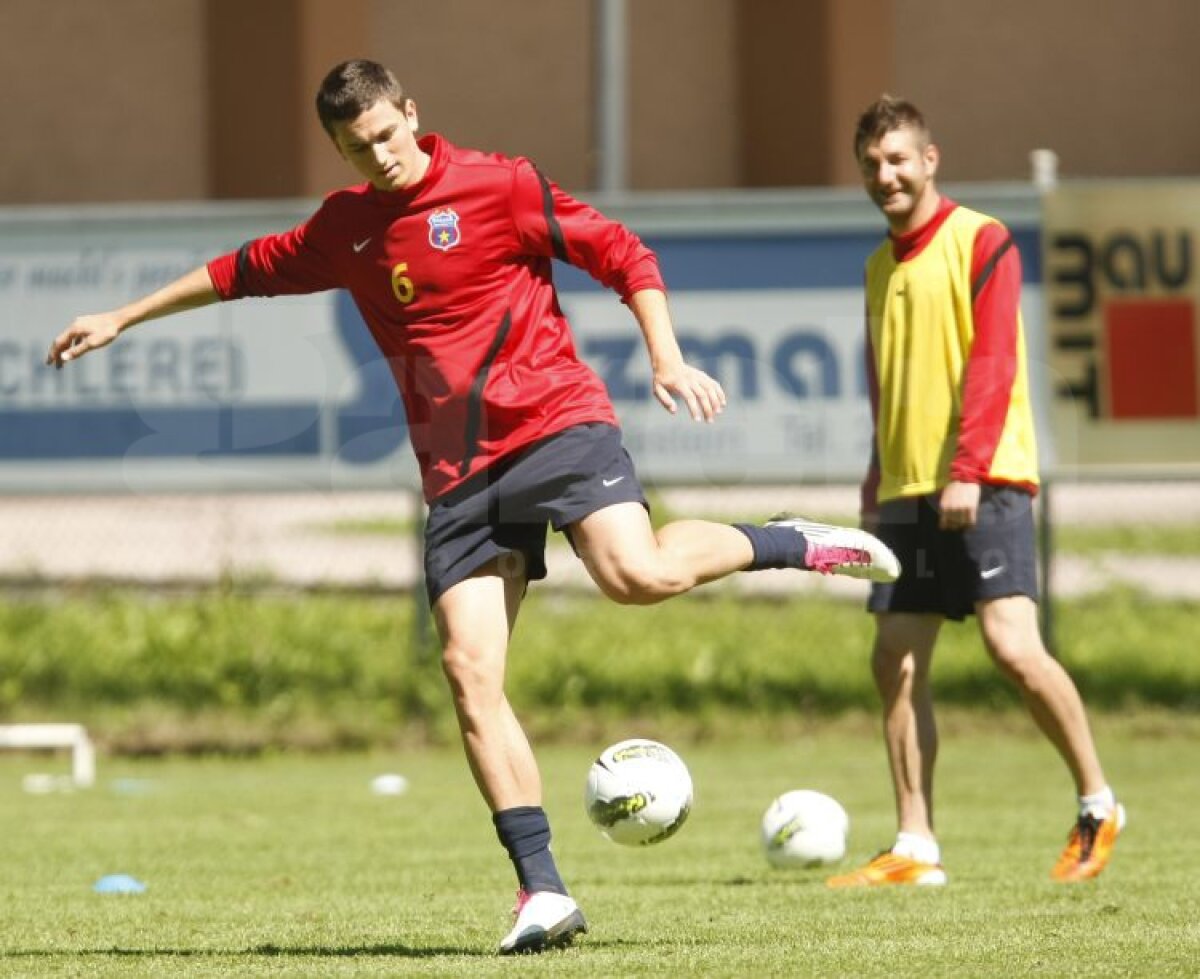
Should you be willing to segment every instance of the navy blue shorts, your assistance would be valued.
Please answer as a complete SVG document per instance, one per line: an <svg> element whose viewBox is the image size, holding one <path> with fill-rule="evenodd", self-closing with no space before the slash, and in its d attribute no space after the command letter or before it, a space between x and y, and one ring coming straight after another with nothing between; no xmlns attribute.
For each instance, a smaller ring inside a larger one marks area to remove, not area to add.
<svg viewBox="0 0 1200 979"><path fill-rule="evenodd" d="M982 486L976 526L966 531L940 530L937 494L889 501L881 505L876 535L894 551L904 569L896 582L872 585L867 607L870 612L936 613L958 622L974 612L976 602L1018 595L1038 600L1037 561L1032 495L1015 487Z"/></svg>
<svg viewBox="0 0 1200 979"><path fill-rule="evenodd" d="M525 556L525 580L537 580L546 577L545 550L548 525L559 531L601 509L618 503L637 502L649 508L631 459L622 444L620 429L601 423L576 425L545 439L479 473L432 503L426 523L424 560L426 587L431 605L447 590L493 559L519 553Z"/></svg>

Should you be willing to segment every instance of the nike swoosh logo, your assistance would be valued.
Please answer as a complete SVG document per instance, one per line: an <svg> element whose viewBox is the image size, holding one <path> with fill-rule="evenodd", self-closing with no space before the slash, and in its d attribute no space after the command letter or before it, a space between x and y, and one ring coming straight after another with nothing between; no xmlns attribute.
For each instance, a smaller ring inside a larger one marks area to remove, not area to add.
<svg viewBox="0 0 1200 979"><path fill-rule="evenodd" d="M996 577L1005 570L1005 566L1000 566L984 570L980 572L980 578L986 580Z"/></svg>
<svg viewBox="0 0 1200 979"><path fill-rule="evenodd" d="M369 244L372 239L373 238L369 237L359 242L354 242L352 246L354 253L360 253Z"/></svg>
<svg viewBox="0 0 1200 979"><path fill-rule="evenodd" d="M626 476L621 476L611 479L603 479L602 482L603 486L607 488L615 485L622 481Z"/></svg>

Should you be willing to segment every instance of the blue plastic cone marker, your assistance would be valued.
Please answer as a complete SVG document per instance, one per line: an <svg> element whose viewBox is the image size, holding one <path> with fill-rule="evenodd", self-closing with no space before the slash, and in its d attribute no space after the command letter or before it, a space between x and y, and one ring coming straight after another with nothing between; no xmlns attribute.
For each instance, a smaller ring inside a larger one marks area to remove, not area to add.
<svg viewBox="0 0 1200 979"><path fill-rule="evenodd" d="M156 789L153 780L141 778L118 778L110 781L110 788L113 793L121 795L137 796L149 794Z"/></svg>
<svg viewBox="0 0 1200 979"><path fill-rule="evenodd" d="M141 893L147 889L145 884L130 875L124 874L111 874L100 878L95 884L93 888L96 893L132 894Z"/></svg>

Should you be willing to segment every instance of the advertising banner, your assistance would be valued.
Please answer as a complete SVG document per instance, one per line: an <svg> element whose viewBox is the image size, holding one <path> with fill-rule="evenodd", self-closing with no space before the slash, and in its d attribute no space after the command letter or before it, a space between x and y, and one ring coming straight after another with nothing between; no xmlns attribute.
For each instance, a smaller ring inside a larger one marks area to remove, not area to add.
<svg viewBox="0 0 1200 979"><path fill-rule="evenodd" d="M124 216L94 216L85 221L41 220L26 215L0 224L0 489L15 492L206 489L350 489L418 486L400 400L388 371L347 293L222 303L137 327L108 348L57 371L43 364L49 341L77 315L117 307L255 236L296 224L307 211L281 205ZM556 265L556 280L582 356L604 380L622 421L626 442L646 483L857 482L869 457L870 423L863 366L862 261L883 235L882 221L863 206L869 220L812 227L726 230L706 226L702 207L686 226L642 234L660 256L680 341L688 360L720 379L730 404L716 424L704 424L666 413L650 394L648 361L636 321L617 299L571 267ZM1041 298L1035 280L1025 293L1026 320L1036 330ZM1037 236L1026 229L1017 234L1023 257L1037 269Z"/></svg>
<svg viewBox="0 0 1200 979"><path fill-rule="evenodd" d="M1196 266L1196 242L1200 229L1200 182L1192 181L1064 183L1044 199L1044 250L1048 346L1053 379L1051 393L1059 468L1064 472L1148 468L1158 472L1200 466L1200 336L1197 324L1200 282Z"/></svg>

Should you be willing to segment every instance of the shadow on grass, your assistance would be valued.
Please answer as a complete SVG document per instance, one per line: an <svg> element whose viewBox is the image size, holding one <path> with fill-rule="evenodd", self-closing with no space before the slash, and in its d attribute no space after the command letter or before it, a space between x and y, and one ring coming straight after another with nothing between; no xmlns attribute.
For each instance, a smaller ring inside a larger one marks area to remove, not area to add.
<svg viewBox="0 0 1200 979"><path fill-rule="evenodd" d="M155 957L178 958L232 958L248 956L315 958L329 957L336 958L367 957L434 958L447 956L495 958L495 953L464 947L419 947L396 943L353 946L283 946L264 944L245 949L159 948L125 948L121 947L82 949L17 949L0 953L0 959L78 957L151 958Z"/></svg>

